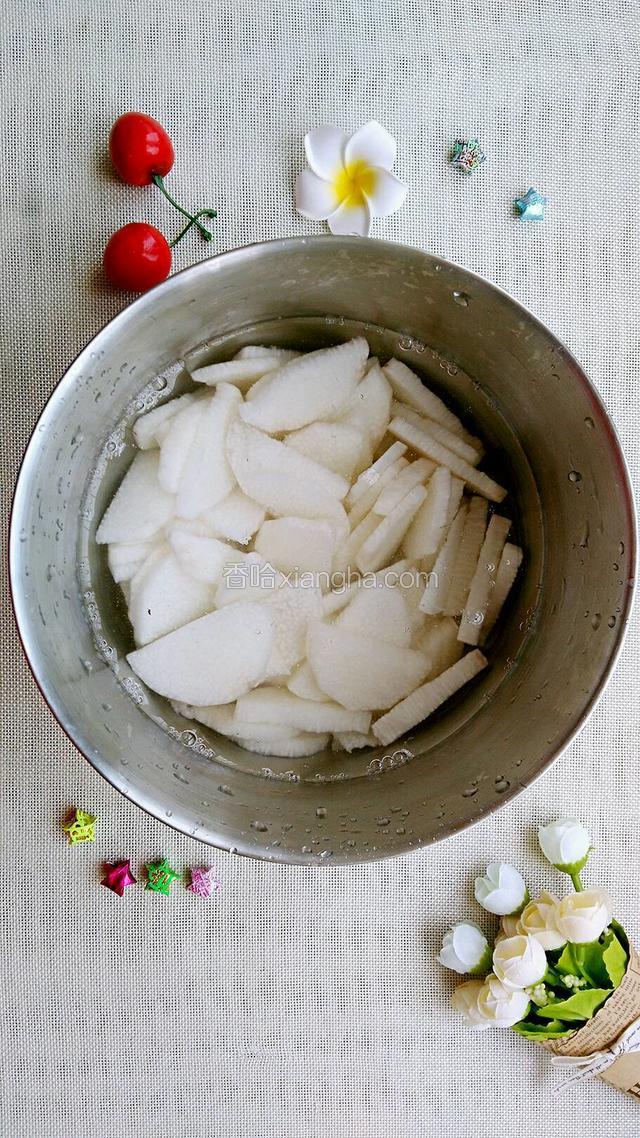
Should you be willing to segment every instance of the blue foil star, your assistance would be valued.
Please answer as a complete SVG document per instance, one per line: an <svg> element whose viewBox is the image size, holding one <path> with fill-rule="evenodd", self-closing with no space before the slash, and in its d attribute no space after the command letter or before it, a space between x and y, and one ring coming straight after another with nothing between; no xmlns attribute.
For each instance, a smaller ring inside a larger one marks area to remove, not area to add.
<svg viewBox="0 0 640 1138"><path fill-rule="evenodd" d="M521 198L517 198L514 203L521 219L527 221L543 221L545 216L545 208L548 200L541 194L533 188L529 188L525 195Z"/></svg>

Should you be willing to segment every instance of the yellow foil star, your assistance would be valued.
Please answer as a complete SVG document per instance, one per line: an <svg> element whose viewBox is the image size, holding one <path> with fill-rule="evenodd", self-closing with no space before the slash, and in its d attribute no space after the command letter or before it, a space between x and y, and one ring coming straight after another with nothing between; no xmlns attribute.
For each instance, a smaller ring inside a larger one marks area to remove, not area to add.
<svg viewBox="0 0 640 1138"><path fill-rule="evenodd" d="M305 137L305 149L309 166L298 175L295 192L296 209L304 216L314 220L326 220L331 232L337 235L368 236L372 217L388 215L398 210L406 199L407 187L391 172L396 156L396 141L377 121L371 121L350 136L339 128L329 125L312 130Z"/></svg>
<svg viewBox="0 0 640 1138"><path fill-rule="evenodd" d="M67 835L69 840L69 844L72 845L95 840L95 829L96 817L76 808L71 819L62 824L62 829Z"/></svg>

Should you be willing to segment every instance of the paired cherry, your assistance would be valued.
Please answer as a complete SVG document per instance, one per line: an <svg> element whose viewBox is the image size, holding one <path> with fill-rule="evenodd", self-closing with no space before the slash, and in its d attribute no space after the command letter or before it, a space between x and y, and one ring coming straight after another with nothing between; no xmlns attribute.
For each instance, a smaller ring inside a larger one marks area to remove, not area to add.
<svg viewBox="0 0 640 1138"><path fill-rule="evenodd" d="M212 235L200 221L200 217L215 218L216 210L204 209L192 214L179 205L164 186L164 178L172 169L175 158L172 142L162 125L149 116L138 112L128 112L115 121L110 133L109 150L114 168L124 183L135 186L156 185L171 204L189 220L175 239L170 244L158 229L146 223L132 223L124 226L112 236L105 249L103 261L105 273L110 281L118 287L130 291L145 291L167 278L171 268L171 248L177 244L192 226L196 226L205 240L211 240Z"/></svg>

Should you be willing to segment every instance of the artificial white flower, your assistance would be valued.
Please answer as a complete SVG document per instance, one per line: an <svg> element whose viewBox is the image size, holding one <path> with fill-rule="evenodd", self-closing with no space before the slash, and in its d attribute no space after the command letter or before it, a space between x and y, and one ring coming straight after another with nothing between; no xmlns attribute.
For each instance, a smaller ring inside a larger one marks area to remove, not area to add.
<svg viewBox="0 0 640 1138"><path fill-rule="evenodd" d="M545 951L539 943L531 937L523 935L517 935L500 941L496 946L493 955L493 971L507 989L522 989L538 984L545 974L547 967Z"/></svg>
<svg viewBox="0 0 640 1138"><path fill-rule="evenodd" d="M484 986L480 979L473 979L462 984L455 989L451 999L453 1007L462 1014L465 1024L473 1030L479 1031L485 1030L491 1026L487 1019L481 1014L478 1008L478 997Z"/></svg>
<svg viewBox="0 0 640 1138"><path fill-rule="evenodd" d="M478 975L485 975L491 965L491 954L487 940L478 925L472 922L457 922L444 936L442 946L438 959L443 966L461 974Z"/></svg>
<svg viewBox="0 0 640 1138"><path fill-rule="evenodd" d="M586 863L590 849L590 837L583 825L577 819L568 817L559 819L539 828L538 837L543 854L554 867L570 874L577 874Z"/></svg>
<svg viewBox="0 0 640 1138"><path fill-rule="evenodd" d="M558 898L553 894L543 891L538 899L531 901L527 904L516 922L516 933L527 935L537 940L545 951L552 951L560 948L566 943L566 939L558 930L555 923L555 913L558 902Z"/></svg>
<svg viewBox="0 0 640 1138"><path fill-rule="evenodd" d="M309 166L299 174L295 189L296 209L305 217L315 220L326 220L332 234L368 236L373 216L386 216L398 210L406 199L407 187L391 172L396 156L396 141L377 121L371 121L350 136L338 127L327 125L311 130L305 137L305 149Z"/></svg>
<svg viewBox="0 0 640 1138"><path fill-rule="evenodd" d="M524 880L519 872L513 867L504 863L490 863L487 868L486 876L477 878L475 882L475 897L479 904L488 911L496 915L502 916L519 914L528 900L528 893Z"/></svg>
<svg viewBox="0 0 640 1138"><path fill-rule="evenodd" d="M497 976L492 973L488 976L477 997L477 1006L480 1016L489 1023L499 1027L510 1027L521 1020L527 1013L530 1002L529 995L521 989L511 989L506 987Z"/></svg>
<svg viewBox="0 0 640 1138"><path fill-rule="evenodd" d="M580 944L596 941L611 922L613 914L612 901L606 891L596 887L570 894L562 899L556 907L554 919L559 932L571 943Z"/></svg>
<svg viewBox="0 0 640 1138"><path fill-rule="evenodd" d="M501 928L503 936L510 937L517 935L519 931L518 927L519 916L514 916L504 915L501 919Z"/></svg>

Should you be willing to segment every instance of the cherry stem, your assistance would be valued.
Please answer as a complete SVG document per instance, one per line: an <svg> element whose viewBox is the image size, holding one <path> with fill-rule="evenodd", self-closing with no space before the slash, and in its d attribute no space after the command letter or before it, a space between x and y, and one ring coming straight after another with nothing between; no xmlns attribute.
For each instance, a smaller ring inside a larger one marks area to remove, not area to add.
<svg viewBox="0 0 640 1138"><path fill-rule="evenodd" d="M184 216L189 219L189 224L172 244L174 245L194 223L197 226L203 238L208 241L212 239L212 234L200 223L198 219L201 215L211 216L216 217L216 210L203 210L194 216L178 204L165 187L163 177L158 174L152 174L152 180L169 202Z"/></svg>
<svg viewBox="0 0 640 1138"><path fill-rule="evenodd" d="M195 225L199 225L198 219L202 216L207 217L213 217L217 216L216 211L207 209L204 209L197 212L187 223L179 233L169 244L171 248L175 247L182 239L191 228ZM210 234L208 240L211 236Z"/></svg>

